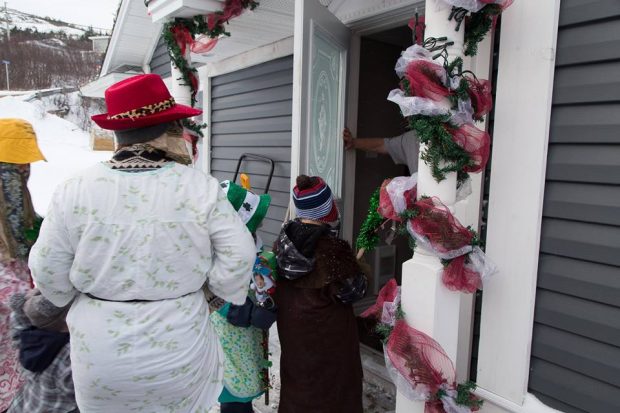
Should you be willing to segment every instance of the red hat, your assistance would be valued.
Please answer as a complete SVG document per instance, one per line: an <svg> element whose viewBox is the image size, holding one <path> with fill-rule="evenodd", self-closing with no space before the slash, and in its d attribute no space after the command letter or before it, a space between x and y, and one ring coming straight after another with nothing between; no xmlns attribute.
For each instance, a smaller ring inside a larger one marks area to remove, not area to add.
<svg viewBox="0 0 620 413"><path fill-rule="evenodd" d="M156 74L145 74L134 76L119 82L109 87L105 92L105 99L108 113L92 116L93 121L103 129L114 130L122 130L140 128L200 115L203 111L184 105L176 104L160 76Z"/></svg>

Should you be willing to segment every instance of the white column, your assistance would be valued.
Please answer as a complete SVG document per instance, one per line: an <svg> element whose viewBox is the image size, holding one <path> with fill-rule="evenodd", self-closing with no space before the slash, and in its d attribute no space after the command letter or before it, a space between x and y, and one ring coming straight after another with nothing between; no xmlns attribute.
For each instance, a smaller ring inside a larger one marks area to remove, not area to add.
<svg viewBox="0 0 620 413"><path fill-rule="evenodd" d="M437 257L424 253L421 249L417 249L412 259L404 263L402 281L402 306L410 325L434 338L444 349L449 357L455 362L457 355L461 293L451 291L444 287L441 281L443 266ZM463 27L459 32L455 31L455 21L447 21L452 7L440 0L426 0L426 29L425 36L438 38L445 36L455 44L447 49L451 60L463 55ZM449 173L444 181L437 183L431 173L431 169L423 160L419 159L418 174L418 194L437 197L453 211L456 195L456 173ZM424 413L424 402L414 402L397 393L396 413ZM420 153L425 149L421 147Z"/></svg>
<svg viewBox="0 0 620 413"><path fill-rule="evenodd" d="M185 84L186 83L183 79L181 72L175 65L172 61L171 63L171 77L172 83L170 92L176 103L191 106L191 90L190 86ZM190 52L188 48L185 56L186 60L191 64Z"/></svg>

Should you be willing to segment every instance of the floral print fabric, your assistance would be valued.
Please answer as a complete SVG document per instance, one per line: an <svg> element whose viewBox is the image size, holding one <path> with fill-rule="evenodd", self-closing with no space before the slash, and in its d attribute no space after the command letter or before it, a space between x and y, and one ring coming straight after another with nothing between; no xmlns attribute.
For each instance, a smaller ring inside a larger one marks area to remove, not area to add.
<svg viewBox="0 0 620 413"><path fill-rule="evenodd" d="M28 276L28 269L25 262L17 260L10 262L0 262L0 411L5 411L10 405L12 400L24 383L24 378L21 366L18 360L18 352L13 346L10 333L10 320L11 310L9 306L10 297L17 293L24 293L29 290Z"/></svg>
<svg viewBox="0 0 620 413"><path fill-rule="evenodd" d="M0 218L0 242L1 244L0 249L4 249L0 253L13 258L26 259L30 248L30 243L26 240L25 232L32 224L34 213L30 202L27 184L30 171L30 164L20 165L0 162L0 214L3 214Z"/></svg>
<svg viewBox="0 0 620 413"><path fill-rule="evenodd" d="M263 356L262 339L262 330L252 327L238 327L229 323L225 317L230 304L226 304L220 311L212 313L210 317L221 343L225 355L224 368L224 386L232 396L242 399L258 397L263 391L262 369L267 363Z"/></svg>
<svg viewBox="0 0 620 413"><path fill-rule="evenodd" d="M207 282L211 291L230 302L243 304L254 258L253 239L220 189L215 179L191 168L175 164L153 171L136 173L120 172L100 164L71 179L57 189L38 239L30 255L30 265L35 281L45 297L58 306L64 306L76 298L67 319L71 335L71 354L77 402L81 411L96 412L126 411L191 413L206 412L215 403L222 388L222 351L208 316L207 304L200 287Z"/></svg>

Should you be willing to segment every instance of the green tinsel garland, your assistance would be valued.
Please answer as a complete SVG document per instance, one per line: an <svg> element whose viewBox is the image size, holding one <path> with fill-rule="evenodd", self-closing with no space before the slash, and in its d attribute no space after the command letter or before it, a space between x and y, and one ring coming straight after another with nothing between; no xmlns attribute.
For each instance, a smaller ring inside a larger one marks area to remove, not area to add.
<svg viewBox="0 0 620 413"><path fill-rule="evenodd" d="M379 241L379 236L377 232L379 228L384 221L384 218L378 213L380 190L378 187L374 192L369 201L369 205L368 214L361 227L360 232L356 241L356 247L358 250L363 249L367 251L373 250L377 245Z"/></svg>

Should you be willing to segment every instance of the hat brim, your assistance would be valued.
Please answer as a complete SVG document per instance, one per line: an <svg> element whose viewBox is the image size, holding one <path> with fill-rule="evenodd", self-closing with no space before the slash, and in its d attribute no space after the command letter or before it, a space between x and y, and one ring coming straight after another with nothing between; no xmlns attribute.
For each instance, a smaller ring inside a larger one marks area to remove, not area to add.
<svg viewBox="0 0 620 413"><path fill-rule="evenodd" d="M27 164L46 160L38 146L36 140L32 139L23 139L19 138L17 139L13 139L0 141L0 162L16 164Z"/></svg>
<svg viewBox="0 0 620 413"><path fill-rule="evenodd" d="M202 114L202 110L192 108L185 105L177 104L168 110L138 118L109 119L107 113L92 116L91 119L100 127L107 130L123 130L140 128L187 118Z"/></svg>

